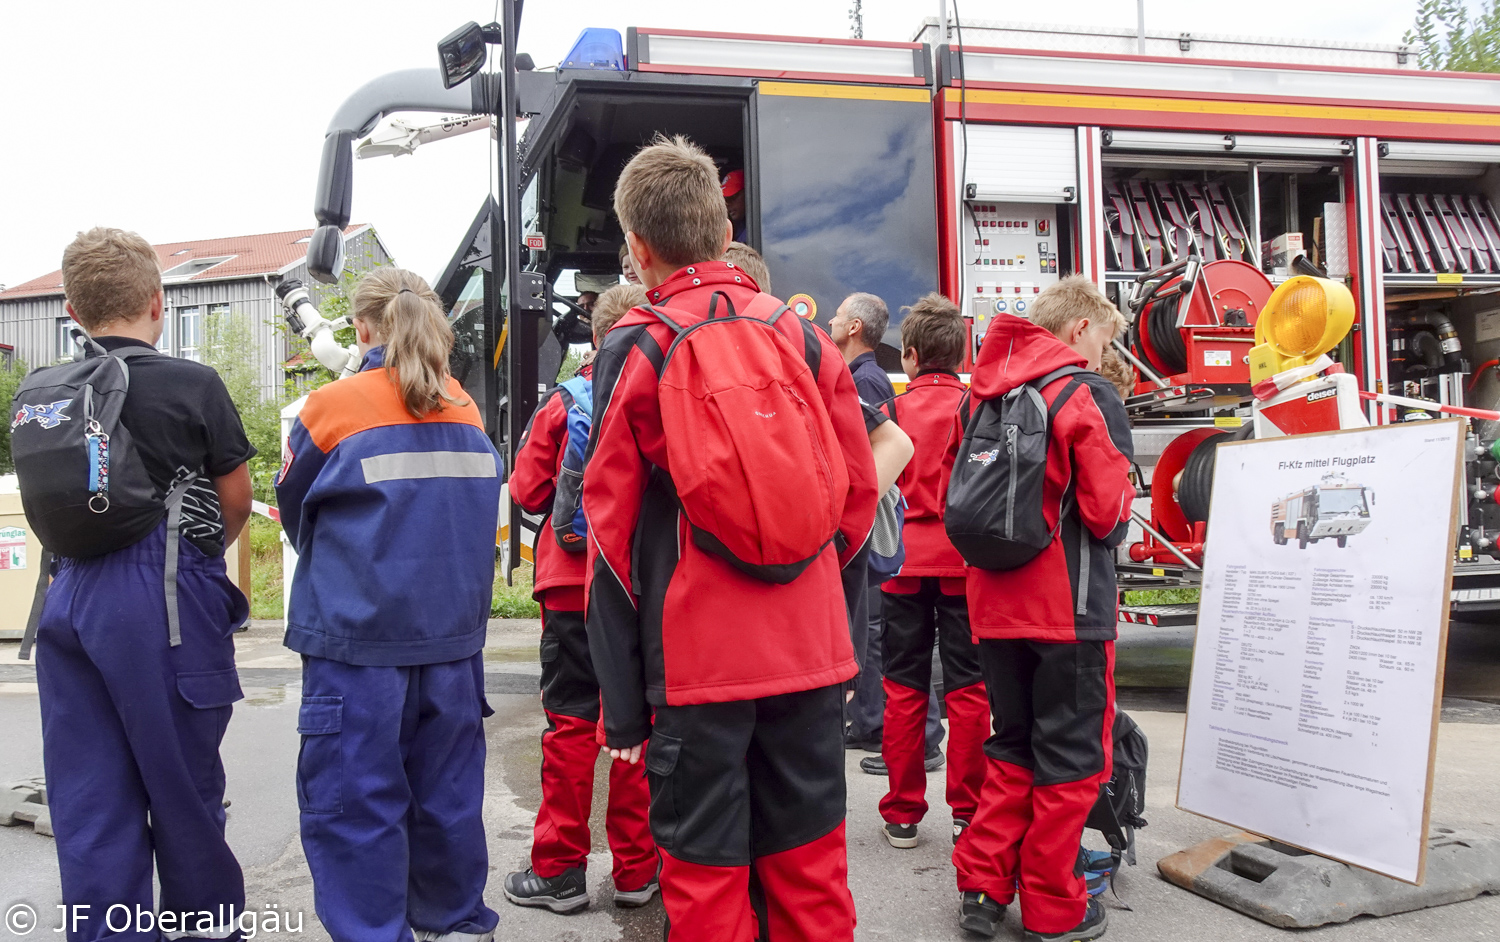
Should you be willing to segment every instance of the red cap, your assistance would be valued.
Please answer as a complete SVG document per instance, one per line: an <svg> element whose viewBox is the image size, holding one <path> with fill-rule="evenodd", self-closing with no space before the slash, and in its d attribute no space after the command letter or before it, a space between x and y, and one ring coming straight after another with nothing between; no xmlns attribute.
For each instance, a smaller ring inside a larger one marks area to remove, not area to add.
<svg viewBox="0 0 1500 942"><path fill-rule="evenodd" d="M744 190L744 170L736 169L726 175L721 183L721 191L724 198L728 199Z"/></svg>

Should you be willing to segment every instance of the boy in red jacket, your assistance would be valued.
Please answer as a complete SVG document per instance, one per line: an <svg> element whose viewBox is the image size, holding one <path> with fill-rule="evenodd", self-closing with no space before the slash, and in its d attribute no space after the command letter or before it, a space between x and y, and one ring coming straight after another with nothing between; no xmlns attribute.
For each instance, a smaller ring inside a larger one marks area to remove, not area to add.
<svg viewBox="0 0 1500 942"><path fill-rule="evenodd" d="M585 866L591 845L589 825L598 742L599 688L590 656L584 622L585 552L565 550L555 536L549 518L540 529L535 548L534 596L543 610L541 699L549 724L542 738L542 798L535 825L531 868L509 874L504 881L504 893L512 903L566 913L589 906ZM645 905L657 891L658 856L648 826L649 791L642 767L611 762L605 828L613 857L614 903L628 908ZM561 385L545 394L523 436L509 482L510 498L529 513L551 515L568 438L566 393ZM608 290L595 307L591 320L596 345L623 314L645 298L639 286L624 285Z"/></svg>
<svg viewBox="0 0 1500 942"><path fill-rule="evenodd" d="M1112 550L1126 534L1134 488L1127 477L1134 449L1122 402L1107 378L1087 371L1055 379L1039 390L1052 413L1042 512L1056 535L1043 553L1018 569L1002 571L967 568L967 598L995 728L984 746L989 768L977 815L954 851L963 929L992 938L1018 890L1028 942L1072 942L1097 938L1105 932L1105 911L1097 898L1089 898L1075 866L1084 823L1111 771L1116 595ZM971 379L971 400L992 400L1067 365L1097 370L1105 348L1125 324L1120 313L1087 278L1072 276L1043 291L1032 307L1031 320L1000 314L991 323ZM955 416L945 468L952 469L964 429Z"/></svg>
<svg viewBox="0 0 1500 942"><path fill-rule="evenodd" d="M954 843L975 815L985 774L982 746L988 732L989 714L976 646L972 640L965 594L964 561L947 538L942 519L942 459L965 386L955 371L963 358L967 332L957 306L936 292L919 299L901 323L902 365L909 378L906 389L885 408L915 444L915 458L906 466L897 482L907 503L903 533L907 557L899 575L883 584L884 714L882 752L888 768L889 790L880 803L884 836L893 847L909 848L917 845L917 824L926 813L925 731L934 641L939 649L949 721L947 800L952 811Z"/></svg>
<svg viewBox="0 0 1500 942"><path fill-rule="evenodd" d="M588 534L587 632L603 695L603 723L612 756L635 763L649 734L646 765L652 793L651 826L663 859L662 892L672 942L751 942L756 925L779 942L853 940L854 910L847 882L844 822L846 792L842 740L843 683L857 673L839 569L856 556L871 529L878 497L873 459L853 381L828 336L795 316L782 316L771 326L806 359L820 403L805 408L825 414L848 474L837 538L818 551L800 574L782 585L760 580L699 545L703 531L689 530L673 479L694 473L670 461L658 373L677 333L655 315L638 307L612 328L594 364L596 415L583 485ZM619 177L613 202L650 303L686 330L716 313L745 312L760 293L751 276L721 259L731 238L715 165L702 151L681 137L659 140L636 154ZM730 496L756 478L755 467L723 478ZM764 893L764 910L752 916L751 873Z"/></svg>

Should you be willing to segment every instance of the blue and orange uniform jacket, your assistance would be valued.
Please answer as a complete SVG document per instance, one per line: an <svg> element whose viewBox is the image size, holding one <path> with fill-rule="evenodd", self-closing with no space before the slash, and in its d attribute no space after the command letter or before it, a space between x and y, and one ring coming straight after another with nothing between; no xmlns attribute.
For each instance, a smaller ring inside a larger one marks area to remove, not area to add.
<svg viewBox="0 0 1500 942"><path fill-rule="evenodd" d="M283 526L298 554L284 644L299 653L361 666L409 666L447 662L471 656L483 648L490 607L503 462L484 432L481 416L455 380L449 379L448 393L465 405L450 404L419 419L410 416L384 363L383 347L368 352L359 373L313 391L291 429L276 489Z"/></svg>

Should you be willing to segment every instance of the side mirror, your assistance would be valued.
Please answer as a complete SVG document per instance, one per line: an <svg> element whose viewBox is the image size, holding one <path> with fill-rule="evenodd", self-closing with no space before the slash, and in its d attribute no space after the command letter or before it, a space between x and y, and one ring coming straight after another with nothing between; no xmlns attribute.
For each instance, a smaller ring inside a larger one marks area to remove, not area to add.
<svg viewBox="0 0 1500 942"><path fill-rule="evenodd" d="M352 201L353 153L352 146L355 135L353 131L341 130L329 134L325 137L315 195L314 215L320 225L340 228L349 225Z"/></svg>
<svg viewBox="0 0 1500 942"><path fill-rule="evenodd" d="M345 259L344 234L341 227L325 224L314 232L308 244L307 263L310 275L318 281L328 284L337 284L342 274Z"/></svg>
<svg viewBox="0 0 1500 942"><path fill-rule="evenodd" d="M487 56L485 29L471 21L447 36L438 45L441 71L445 88L450 89L468 80L483 69Z"/></svg>

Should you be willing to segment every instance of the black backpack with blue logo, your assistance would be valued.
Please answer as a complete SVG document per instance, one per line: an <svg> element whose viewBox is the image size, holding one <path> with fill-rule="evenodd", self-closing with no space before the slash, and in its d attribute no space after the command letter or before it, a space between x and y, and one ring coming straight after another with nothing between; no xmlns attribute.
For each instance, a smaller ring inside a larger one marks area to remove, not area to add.
<svg viewBox="0 0 1500 942"><path fill-rule="evenodd" d="M1012 389L1003 396L979 401L976 407L967 395L959 408L964 434L953 466L946 497L944 523L950 541L970 566L990 570L1012 570L1025 565L1047 548L1058 530L1047 525L1043 513L1043 494L1052 419L1082 382L1073 379L1048 406L1040 391L1057 379L1087 371L1077 366L1066 366Z"/></svg>
<svg viewBox="0 0 1500 942"><path fill-rule="evenodd" d="M184 494L196 477L186 479L165 496L158 493L120 417L130 383L129 358L159 356L155 350L136 346L109 353L91 339L84 339L80 356L72 361L33 370L23 380L12 403L11 449L25 516L43 547L37 595L20 656L27 657L38 620L52 556L91 557L106 554L137 543L168 518L167 587L170 643L178 644L175 592L176 522Z"/></svg>
<svg viewBox="0 0 1500 942"><path fill-rule="evenodd" d="M586 547L587 527L581 500L584 459L592 422L592 383L590 378L576 376L558 385L565 411L566 433L563 458L557 481L550 526L560 547L571 552L583 552Z"/></svg>

